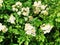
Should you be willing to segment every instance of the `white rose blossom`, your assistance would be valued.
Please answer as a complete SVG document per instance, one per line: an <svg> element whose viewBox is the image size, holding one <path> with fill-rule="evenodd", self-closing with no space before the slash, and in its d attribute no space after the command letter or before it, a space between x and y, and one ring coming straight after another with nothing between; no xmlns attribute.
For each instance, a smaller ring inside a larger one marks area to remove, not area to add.
<svg viewBox="0 0 60 45"><path fill-rule="evenodd" d="M52 25L48 24L44 24L39 27L43 30L44 34L49 33L53 27Z"/></svg>
<svg viewBox="0 0 60 45"><path fill-rule="evenodd" d="M3 33L7 32L8 28L4 25L2 27L2 32L5 32Z"/></svg>
<svg viewBox="0 0 60 45"><path fill-rule="evenodd" d="M2 29L2 24L0 22L0 32Z"/></svg>
<svg viewBox="0 0 60 45"><path fill-rule="evenodd" d="M22 6L22 3L20 2L16 2L15 6L16 5L18 7Z"/></svg>
<svg viewBox="0 0 60 45"><path fill-rule="evenodd" d="M23 7L21 13L22 11L22 15L27 16L29 15L29 7L25 7L27 8Z"/></svg>
<svg viewBox="0 0 60 45"><path fill-rule="evenodd" d="M5 32L3 33L7 32L8 28L4 25L3 26L0 22L0 31Z"/></svg>
<svg viewBox="0 0 60 45"><path fill-rule="evenodd" d="M0 7L2 7L3 0L0 0Z"/></svg>
<svg viewBox="0 0 60 45"><path fill-rule="evenodd" d="M39 2L35 1L33 5L33 6L37 7L41 7L41 1L37 1Z"/></svg>
<svg viewBox="0 0 60 45"><path fill-rule="evenodd" d="M15 5L12 5L12 10L17 12L22 6L22 3L20 2L16 2Z"/></svg>
<svg viewBox="0 0 60 45"><path fill-rule="evenodd" d="M33 10L35 14L37 14L41 11L40 6L41 8L41 1L37 1L39 2L35 1L33 5L34 7L34 9Z"/></svg>
<svg viewBox="0 0 60 45"><path fill-rule="evenodd" d="M4 3L3 2L3 0L0 0L0 4Z"/></svg>
<svg viewBox="0 0 60 45"><path fill-rule="evenodd" d="M28 17L29 19L30 22L33 18L33 16L30 16Z"/></svg>
<svg viewBox="0 0 60 45"><path fill-rule="evenodd" d="M15 22L15 18L11 13L9 20L8 18L8 22L12 23L13 25Z"/></svg>
<svg viewBox="0 0 60 45"><path fill-rule="evenodd" d="M31 24L27 23L26 22L25 27L26 34L34 36L36 35L36 33L35 26L34 28Z"/></svg>
<svg viewBox="0 0 60 45"><path fill-rule="evenodd" d="M40 10L41 12L40 8L36 7L35 7L33 11L34 11L35 14L39 14Z"/></svg>
<svg viewBox="0 0 60 45"><path fill-rule="evenodd" d="M43 10L42 12L41 10L41 14L48 15L48 11L47 10Z"/></svg>
<svg viewBox="0 0 60 45"><path fill-rule="evenodd" d="M42 5L41 1L35 1L33 5L34 8L33 9L34 14L40 14L38 13L42 11L40 10L45 10L47 6L48 5ZM46 11L44 11L44 14L48 14L48 12Z"/></svg>

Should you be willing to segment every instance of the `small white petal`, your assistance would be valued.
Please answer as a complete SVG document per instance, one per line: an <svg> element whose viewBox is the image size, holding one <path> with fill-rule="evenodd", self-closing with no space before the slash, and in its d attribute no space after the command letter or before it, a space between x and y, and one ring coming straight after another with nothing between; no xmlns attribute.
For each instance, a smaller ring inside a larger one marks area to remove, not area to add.
<svg viewBox="0 0 60 45"><path fill-rule="evenodd" d="M46 10L44 10L40 12L42 13L40 14L48 15L48 12Z"/></svg>
<svg viewBox="0 0 60 45"><path fill-rule="evenodd" d="M0 32L2 29L2 24L0 22Z"/></svg>
<svg viewBox="0 0 60 45"><path fill-rule="evenodd" d="M3 0L0 0L0 4L4 3L3 2Z"/></svg>
<svg viewBox="0 0 60 45"><path fill-rule="evenodd" d="M47 5L41 5L41 9L44 10L45 9Z"/></svg>
<svg viewBox="0 0 60 45"><path fill-rule="evenodd" d="M17 14L20 15L21 15L21 11L18 11Z"/></svg>

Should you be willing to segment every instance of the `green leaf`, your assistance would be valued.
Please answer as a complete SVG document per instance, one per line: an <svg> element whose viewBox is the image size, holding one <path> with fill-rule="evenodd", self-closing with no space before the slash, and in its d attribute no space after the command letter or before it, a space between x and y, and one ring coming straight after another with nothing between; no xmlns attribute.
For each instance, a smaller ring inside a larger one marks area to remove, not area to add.
<svg viewBox="0 0 60 45"><path fill-rule="evenodd" d="M20 32L16 29L12 29L14 34L20 34Z"/></svg>
<svg viewBox="0 0 60 45"><path fill-rule="evenodd" d="M25 40L25 38L23 37L19 37L18 40L19 45L21 45Z"/></svg>
<svg viewBox="0 0 60 45"><path fill-rule="evenodd" d="M2 42L4 38L4 36L0 36L0 42Z"/></svg>

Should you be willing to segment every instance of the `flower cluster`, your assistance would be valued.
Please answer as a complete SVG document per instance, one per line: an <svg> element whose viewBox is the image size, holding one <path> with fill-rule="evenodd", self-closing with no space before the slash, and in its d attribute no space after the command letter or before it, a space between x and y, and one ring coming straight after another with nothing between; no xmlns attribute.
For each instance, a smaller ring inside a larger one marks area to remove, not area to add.
<svg viewBox="0 0 60 45"><path fill-rule="evenodd" d="M22 3L20 2L16 2L16 4L12 5L12 10L17 12L18 11L19 11L22 6Z"/></svg>
<svg viewBox="0 0 60 45"><path fill-rule="evenodd" d="M4 24L3 26L0 22L0 31L5 32L3 33L7 32L8 29L7 28Z"/></svg>
<svg viewBox="0 0 60 45"><path fill-rule="evenodd" d="M41 14L48 15L47 9L46 11L47 7L46 9L47 6L48 5L42 5L41 1L37 1L39 2L35 1L33 5L34 9L33 7L33 10L35 14L39 14L41 11Z"/></svg>
<svg viewBox="0 0 60 45"><path fill-rule="evenodd" d="M53 26L49 24L44 24L39 27L43 30L44 34L48 33L52 30Z"/></svg>
<svg viewBox="0 0 60 45"><path fill-rule="evenodd" d="M3 0L0 0L0 7L2 7Z"/></svg>
<svg viewBox="0 0 60 45"><path fill-rule="evenodd" d="M20 2L16 2L16 4L14 5L12 5L12 10L17 12L18 15L22 15L21 14L25 16L28 16L29 14L29 7L22 7L22 3Z"/></svg>
<svg viewBox="0 0 60 45"><path fill-rule="evenodd" d="M36 35L36 33L35 26L34 28L31 24L27 23L26 22L25 27L26 34L34 36Z"/></svg>
<svg viewBox="0 0 60 45"><path fill-rule="evenodd" d="M15 11L18 15L24 15L24 16L28 16L29 19L29 21L33 19L33 16L29 16L29 12L30 12L29 7L22 7L22 3L21 2L16 2L16 4L15 5L12 5L12 10ZM41 12L41 14L48 15L48 13L46 9L48 9L46 8L47 7L47 5L42 5L41 1L35 1L33 5L34 8L33 8L33 11L35 14L39 14L39 12ZM34 35L35 36L37 34L35 33L35 27L32 26L28 23L25 24L25 30L27 35L28 34L28 35ZM41 29L44 31L44 35L45 33L49 33L52 27L49 27L50 25L49 24L44 27L41 26ZM9 20L7 21L11 23L15 23L15 17L13 15L10 16ZM27 18L25 18L25 21L27 21L28 19ZM49 27L48 29L46 28ZM48 29L49 29L49 30Z"/></svg>

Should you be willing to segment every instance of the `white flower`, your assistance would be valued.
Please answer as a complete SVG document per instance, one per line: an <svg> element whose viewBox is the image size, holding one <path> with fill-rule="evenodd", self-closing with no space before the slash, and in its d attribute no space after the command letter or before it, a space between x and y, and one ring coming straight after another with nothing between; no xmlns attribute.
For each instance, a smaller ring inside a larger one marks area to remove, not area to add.
<svg viewBox="0 0 60 45"><path fill-rule="evenodd" d="M42 6L41 1L37 1L39 2L35 1L33 5L34 6L33 10L35 14L39 14L39 13L41 10L41 4Z"/></svg>
<svg viewBox="0 0 60 45"><path fill-rule="evenodd" d="M20 2L16 2L15 5L12 5L12 10L17 12L22 6L22 3Z"/></svg>
<svg viewBox="0 0 60 45"><path fill-rule="evenodd" d="M47 6L48 5L41 5L41 9L44 10Z"/></svg>
<svg viewBox="0 0 60 45"><path fill-rule="evenodd" d="M3 2L3 0L0 0L0 4L4 3Z"/></svg>
<svg viewBox="0 0 60 45"><path fill-rule="evenodd" d="M17 12L19 10L16 8L12 8L12 10Z"/></svg>
<svg viewBox="0 0 60 45"><path fill-rule="evenodd" d="M26 34L34 36L36 35L36 33L35 26L34 28L31 24L27 23L26 22L25 27Z"/></svg>
<svg viewBox="0 0 60 45"><path fill-rule="evenodd" d="M29 16L29 21L33 19L33 16Z"/></svg>
<svg viewBox="0 0 60 45"><path fill-rule="evenodd" d="M0 7L2 7L3 0L0 0Z"/></svg>
<svg viewBox="0 0 60 45"><path fill-rule="evenodd" d="M33 6L38 7L42 6L41 5L41 1L37 1L39 2L35 1L33 5Z"/></svg>
<svg viewBox="0 0 60 45"><path fill-rule="evenodd" d="M21 11L18 11L17 14L20 15L21 15Z"/></svg>
<svg viewBox="0 0 60 45"><path fill-rule="evenodd" d="M0 31L5 32L7 32L8 29L7 28L4 24L3 26L0 22Z"/></svg>
<svg viewBox="0 0 60 45"><path fill-rule="evenodd" d="M46 10L44 10L40 12L42 13L40 14L48 15L48 12Z"/></svg>
<svg viewBox="0 0 60 45"><path fill-rule="evenodd" d="M24 17L25 21L27 21L29 19L26 17Z"/></svg>
<svg viewBox="0 0 60 45"><path fill-rule="evenodd" d="M34 11L35 14L40 14L38 13L42 10L40 8L36 7L35 7L33 11Z"/></svg>
<svg viewBox="0 0 60 45"><path fill-rule="evenodd" d="M16 2L16 4L15 5L19 7L20 6L22 6L22 3L20 2Z"/></svg>
<svg viewBox="0 0 60 45"><path fill-rule="evenodd" d="M0 7L2 7L2 4L0 4Z"/></svg>
<svg viewBox="0 0 60 45"><path fill-rule="evenodd" d="M11 14L10 18L8 19L8 23L9 22L13 24L15 23L15 17Z"/></svg>
<svg viewBox="0 0 60 45"><path fill-rule="evenodd" d="M2 32L5 32L3 33L7 32L8 29L7 28L4 24L2 27Z"/></svg>
<svg viewBox="0 0 60 45"><path fill-rule="evenodd" d="M52 25L48 24L45 25L44 23L43 25L39 27L43 30L44 34L49 33L53 27Z"/></svg>
<svg viewBox="0 0 60 45"><path fill-rule="evenodd" d="M2 24L0 22L0 32L2 29Z"/></svg>
<svg viewBox="0 0 60 45"><path fill-rule="evenodd" d="M16 5L12 5L12 10L17 12L18 10L16 7Z"/></svg>
<svg viewBox="0 0 60 45"><path fill-rule="evenodd" d="M23 7L22 9L22 13L24 16L28 16L29 14L29 7L25 7L27 8Z"/></svg>
<svg viewBox="0 0 60 45"><path fill-rule="evenodd" d="M17 5L12 5L12 8L15 8L16 6Z"/></svg>

